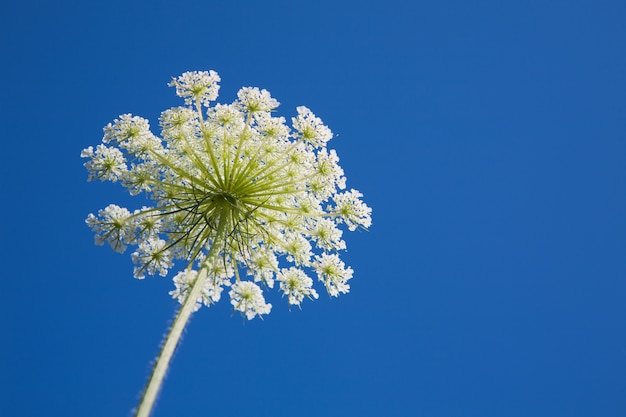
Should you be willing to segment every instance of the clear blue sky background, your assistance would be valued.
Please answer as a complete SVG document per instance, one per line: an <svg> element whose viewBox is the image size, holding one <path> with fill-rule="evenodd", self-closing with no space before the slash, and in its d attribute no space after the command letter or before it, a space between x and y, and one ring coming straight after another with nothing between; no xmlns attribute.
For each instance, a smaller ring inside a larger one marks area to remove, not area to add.
<svg viewBox="0 0 626 417"><path fill-rule="evenodd" d="M350 186L361 190L374 211L371 231L348 234L346 260L355 270L351 293L332 300L325 296L290 312L277 293L272 293L273 312L264 319L244 323L225 301L194 316L168 376L154 417L181 416L342 416L456 417L511 416L624 417L626 410L626 7L624 1L398 1L111 1L5 2L0 5L2 162L0 166L3 217L0 364L0 415L8 417L58 416L67 417L130 416L176 306L168 294L172 281L161 277L133 280L131 258L94 245L92 232L83 224L85 216L112 202L137 208L116 184L87 183L79 152L102 139L102 127L124 112L156 120L161 110L181 104L167 82L184 71L215 69L222 77L221 102L231 102L240 86L267 88L281 103L280 114L290 118L298 105L307 105L339 135L331 144L338 151Z"/></svg>

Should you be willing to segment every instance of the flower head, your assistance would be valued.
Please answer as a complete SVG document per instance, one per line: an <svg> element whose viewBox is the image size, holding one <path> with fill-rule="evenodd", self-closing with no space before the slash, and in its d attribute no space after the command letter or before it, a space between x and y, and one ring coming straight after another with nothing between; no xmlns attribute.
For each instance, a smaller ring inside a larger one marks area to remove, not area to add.
<svg viewBox="0 0 626 417"><path fill-rule="evenodd" d="M294 129L298 132L299 137L303 138L306 142L311 144L315 147L323 147L333 136L332 132L328 127L324 125L320 118L316 117L306 106L300 106L297 108L298 116L292 119Z"/></svg>
<svg viewBox="0 0 626 417"><path fill-rule="evenodd" d="M89 214L86 220L87 225L95 232L95 244L102 245L106 242L117 252L123 253L126 249L126 244L134 242L134 238L130 220L131 214L127 209L112 204L103 209L99 210L97 218L94 214Z"/></svg>
<svg viewBox="0 0 626 417"><path fill-rule="evenodd" d="M265 90L251 87L241 88L234 103L210 105L217 99L220 78L214 71L185 73L170 83L187 106L165 110L160 116L161 138L153 134L147 120L125 113L104 128L103 144L82 151L90 179L118 181L133 195L142 193L154 203L133 212L112 204L85 220L95 233L97 245L106 242L116 251L123 252L127 245L137 245L132 255L136 278L157 274L165 276L178 259L186 262L186 268L174 276L175 290L169 293L183 304L192 288L198 288L195 308L219 301L224 287L230 287L229 295L234 308L250 319L270 312L271 305L265 302L262 287L272 288L276 279L290 304L300 305L304 298L318 298L307 270L317 274L332 297L348 291L352 270L340 260L338 252L346 249L341 228L343 223L350 231L371 225L371 209L361 201L362 194L355 190L345 191L346 180L336 152L325 148L333 133L307 107L298 107L290 129L284 118L272 115L279 103Z"/></svg>
<svg viewBox="0 0 626 417"><path fill-rule="evenodd" d="M220 76L213 70L209 71L200 71L186 72L180 76L172 80L169 85L176 87L176 94L185 99L185 104L190 105L195 105L198 103L207 106L218 97Z"/></svg>
<svg viewBox="0 0 626 417"><path fill-rule="evenodd" d="M269 313L273 305L266 303L261 290L255 283L248 281L242 281L233 285L229 295L231 299L231 303L235 310L239 311L249 319Z"/></svg>
<svg viewBox="0 0 626 417"><path fill-rule="evenodd" d="M238 95L239 105L242 110L251 114L264 113L272 110L279 106L279 102L272 98L269 92L266 89L260 90L256 87L245 87L239 90Z"/></svg>
<svg viewBox="0 0 626 417"><path fill-rule="evenodd" d="M95 152L92 146L85 149L81 152L81 157L91 158L85 165L89 172L88 180L97 179L104 181L108 180L114 182L123 177L126 173L128 169L126 164L126 160L123 153L118 148L111 148L101 144L97 146Z"/></svg>
<svg viewBox="0 0 626 417"><path fill-rule="evenodd" d="M300 269L293 267L286 269L282 269L279 273L277 278L280 283L280 288L283 293L288 296L288 302L292 305L300 305L304 297L319 298L316 290L312 288L313 280L307 276L305 272Z"/></svg>
<svg viewBox="0 0 626 417"><path fill-rule="evenodd" d="M220 300L223 287L229 285L232 274L229 274L224 271L213 271L218 273L209 274L205 281L200 295L197 299L193 311L197 311L203 304L208 307L212 304ZM176 299L182 304L186 299L190 291L198 276L198 272L194 270L188 269L178 273L174 278L175 290L168 292L172 297Z"/></svg>
<svg viewBox="0 0 626 417"><path fill-rule="evenodd" d="M346 267L337 254L327 254L325 253L320 256L317 256L313 265L320 281L324 283L330 296L337 296L341 293L347 293L350 287L347 283L348 280L352 278L353 272L352 268Z"/></svg>

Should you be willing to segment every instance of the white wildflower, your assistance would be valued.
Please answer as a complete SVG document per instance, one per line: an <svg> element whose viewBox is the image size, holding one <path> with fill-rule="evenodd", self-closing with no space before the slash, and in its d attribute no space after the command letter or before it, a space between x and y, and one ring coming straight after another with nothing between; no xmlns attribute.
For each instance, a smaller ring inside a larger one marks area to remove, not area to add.
<svg viewBox="0 0 626 417"><path fill-rule="evenodd" d="M337 228L334 222L328 219L322 219L316 222L312 237L316 242L316 246L326 250L342 250L346 249L346 243L341 239L343 232L338 228Z"/></svg>
<svg viewBox="0 0 626 417"><path fill-rule="evenodd" d="M241 88L232 104L213 104L219 89L217 72L186 72L170 82L187 106L162 111L159 121L161 138L153 134L146 119L128 114L122 115L104 129L103 144L85 149L81 155L88 160L89 179L120 181L132 196L141 193L153 203L134 212L112 205L86 219L95 234L97 244L107 243L119 253L129 245L137 245L132 254L135 278L158 274L165 276L176 260L187 263L187 268L175 274L172 296L183 304L193 290L193 308L217 302L224 288L230 286L231 304L249 319L269 312L271 306L265 303L260 286L272 288L276 279L291 305L300 304L304 297L318 298L307 271L316 272L331 296L347 292L352 270L344 265L337 252L347 249L340 227L344 223L350 230L371 225L371 209L361 201L362 194L355 190L344 192L346 180L336 152L325 148L333 133L306 107L298 107L290 128L285 118L272 116L279 103L267 91L252 87Z"/></svg>
<svg viewBox="0 0 626 417"><path fill-rule="evenodd" d="M221 298L221 294L225 285L229 285L229 280L222 275L212 275L210 274L205 282L200 296L197 299L193 311L197 311L203 303L207 307L214 303L218 302ZM184 303L191 289L197 278L198 272L194 270L188 269L179 272L174 277L175 290L169 292L170 295L182 304Z"/></svg>
<svg viewBox="0 0 626 417"><path fill-rule="evenodd" d="M270 93L266 89L260 90L256 87L243 87L238 91L239 106L242 110L251 113L267 112L272 110L279 106L279 102L271 97Z"/></svg>
<svg viewBox="0 0 626 417"><path fill-rule="evenodd" d="M272 305L268 303L266 303L261 290L255 283L248 281L243 281L232 285L229 295L233 306L235 310L239 311L243 314L250 320L256 316L260 316L270 312Z"/></svg>
<svg viewBox="0 0 626 417"><path fill-rule="evenodd" d="M314 298L317 299L319 294L312 288L313 280L307 276L305 272L297 268L292 267L288 269L281 269L277 275L277 279L280 283L280 289L284 294L288 296L288 302L292 305L300 305L304 297Z"/></svg>
<svg viewBox="0 0 626 417"><path fill-rule="evenodd" d="M158 166L152 161L139 164L131 164L130 171L133 175L124 175L122 179L122 183L127 189L131 195L136 195L142 192L149 192L153 191L155 183L155 179L159 177L160 174Z"/></svg>
<svg viewBox="0 0 626 417"><path fill-rule="evenodd" d="M312 255L311 249L311 245L307 239L300 234L289 233L284 244L284 249L287 254L287 260L296 264L297 265L306 265L309 261Z"/></svg>
<svg viewBox="0 0 626 417"><path fill-rule="evenodd" d="M321 149L317 155L317 160L315 166L315 177L311 182L311 188L319 199L324 200L326 199L336 192L337 188L341 189L345 189L346 181L343 170L338 164L339 158L334 150L326 151L326 149Z"/></svg>
<svg viewBox="0 0 626 417"><path fill-rule="evenodd" d="M294 129L299 132L301 138L315 147L323 147L333 136L332 132L328 127L324 125L320 118L316 117L307 107L303 106L297 107L298 116L292 119Z"/></svg>
<svg viewBox="0 0 626 417"><path fill-rule="evenodd" d="M348 192L344 192L333 197L335 203L335 207L330 209L340 215L339 219L347 224L349 230L353 231L359 226L366 228L371 225L371 209L360 200L363 194L353 189Z"/></svg>
<svg viewBox="0 0 626 417"><path fill-rule="evenodd" d="M267 91L252 87L242 88L233 104L212 104L218 97L220 76L214 71L186 72L170 82L187 107L176 107L162 112L159 121L161 137L152 134L147 120L126 113L104 128L103 144L82 150L81 156L87 159L88 180L97 179L121 182L131 195L141 194L151 205L134 211L111 205L85 220L95 233L95 244L108 243L115 251L123 252L127 245L137 246L132 255L135 277L141 279L147 274L165 276L176 260L187 267L174 275L174 289L169 294L182 305L167 336L137 410L137 415L146 416L150 414L169 362L192 311L219 301L224 288L228 287L232 307L250 320L269 313L272 305L265 301L260 285L271 288L277 279L289 305L300 305L305 296L314 300L319 295L306 271L314 271L332 297L349 291L353 271L341 261L337 252L346 249L339 226L346 225L350 230L371 225L371 209L361 201L362 194L354 189L344 193L346 180L335 152L326 150L326 144L333 136L331 130L305 106L298 107L290 128L284 118L271 115L279 104Z"/></svg>
<svg viewBox="0 0 626 417"><path fill-rule="evenodd" d="M90 158L90 160L84 164L89 173L88 180L99 179L102 181L110 181L114 182L123 177L127 173L128 169L126 165L126 160L122 152L116 148L110 148L100 143L94 152L92 145L81 152L81 157L86 158Z"/></svg>
<svg viewBox="0 0 626 417"><path fill-rule="evenodd" d="M150 129L149 123L146 119L128 114L123 114L112 123L110 123L103 129L104 135L102 142L108 144L119 144L121 147L127 141L148 136L152 136Z"/></svg>
<svg viewBox="0 0 626 417"><path fill-rule="evenodd" d="M151 237L150 238L140 241L138 246L138 250L131 255L134 265L135 263L134 274L134 278L143 279L146 273L153 275L157 272L162 276L166 276L169 268L173 266L171 251L166 247L167 241Z"/></svg>
<svg viewBox="0 0 626 417"><path fill-rule="evenodd" d="M255 282L262 282L272 289L274 282L274 275L278 268L278 261L274 253L268 250L258 249L251 253L250 257L247 264L248 275L252 275Z"/></svg>
<svg viewBox="0 0 626 417"><path fill-rule="evenodd" d="M243 129L245 121L245 115L234 105L229 105L217 104L208 110L209 122L210 122L218 126L226 126L230 127L234 126L239 129Z"/></svg>
<svg viewBox="0 0 626 417"><path fill-rule="evenodd" d="M160 124L163 136L166 140L170 139L179 140L188 137L196 133L198 125L195 112L191 109L186 107L178 107L163 111L160 118Z"/></svg>
<svg viewBox="0 0 626 417"><path fill-rule="evenodd" d="M152 209L146 207L133 211L133 217L132 221L135 228L135 234L137 238L142 240L157 237L164 226L165 219Z"/></svg>
<svg viewBox="0 0 626 417"><path fill-rule="evenodd" d="M264 153L274 153L281 149L288 139L290 133L289 129L285 124L285 117L273 117L267 113L261 113L257 115L258 131L264 136L275 140L265 141L266 147L263 148Z"/></svg>
<svg viewBox="0 0 626 417"><path fill-rule="evenodd" d="M112 204L103 209L99 210L97 217L92 214L88 215L86 222L95 234L95 244L102 245L106 242L117 252L122 253L126 250L126 244L134 242L133 233L133 226L130 220L131 214L127 209Z"/></svg>
<svg viewBox="0 0 626 417"><path fill-rule="evenodd" d="M323 281L330 296L337 296L341 293L348 293L350 287L347 283L348 280L352 278L353 270L349 267L346 268L344 263L340 259L338 255L334 254L327 254L325 253L320 256L317 256L313 266L317 273L319 280Z"/></svg>
<svg viewBox="0 0 626 417"><path fill-rule="evenodd" d="M212 101L216 99L218 95L220 78L216 71L203 71L185 72L180 76L173 79L169 85L176 87L176 94L180 97L185 99L185 104L190 105L194 105L201 104L208 107Z"/></svg>
<svg viewBox="0 0 626 417"><path fill-rule="evenodd" d="M120 115L120 119L116 119L113 124L109 123L104 129L103 143L116 145L133 155L154 151L158 151L161 147L161 141L151 133L149 123L146 119L128 114Z"/></svg>

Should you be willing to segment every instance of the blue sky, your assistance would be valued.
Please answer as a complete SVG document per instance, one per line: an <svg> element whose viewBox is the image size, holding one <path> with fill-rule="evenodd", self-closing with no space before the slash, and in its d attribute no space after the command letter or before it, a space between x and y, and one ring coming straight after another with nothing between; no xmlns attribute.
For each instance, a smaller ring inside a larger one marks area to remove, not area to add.
<svg viewBox="0 0 626 417"><path fill-rule="evenodd" d="M333 141L351 187L359 189L374 212L370 231L348 234L346 260L355 270L351 292L336 299L323 296L291 311L275 292L272 313L264 319L244 323L226 301L194 315L164 386L154 416L402 416L411 417L520 416L626 416L626 78L626 4L618 1L398 1L110 1L104 2L4 2L0 7L3 148L0 172L5 217L0 251L4 269L0 311L6 325L0 345L0 416L128 416L135 405L176 305L167 293L173 287L170 278L133 279L131 258L95 245L83 218L112 202L134 208L137 203L114 184L87 183L79 151L100 141L103 126L125 112L156 120L161 110L181 104L167 82L184 71L216 69L222 77L220 102L231 102L240 86L265 87L282 103L278 113L291 118L297 105L307 105L339 135Z"/></svg>

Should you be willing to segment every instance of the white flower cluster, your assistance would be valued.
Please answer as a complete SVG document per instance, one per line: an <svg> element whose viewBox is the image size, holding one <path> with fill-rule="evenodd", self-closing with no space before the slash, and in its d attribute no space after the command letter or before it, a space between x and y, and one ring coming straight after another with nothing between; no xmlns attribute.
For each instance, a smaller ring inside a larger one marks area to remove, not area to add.
<svg viewBox="0 0 626 417"><path fill-rule="evenodd" d="M341 261L337 252L346 249L339 226L343 223L350 230L370 227L372 210L361 201L362 194L355 190L345 191L346 181L336 152L325 147L334 134L307 107L298 107L290 129L283 118L271 114L279 104L268 91L250 87L242 88L233 104L211 104L217 97L220 78L214 71L185 73L170 83L187 106L165 110L160 117L161 137L153 135L147 120L126 113L105 127L102 144L84 149L80 155L87 159L88 180L118 181L133 195L144 193L155 205L133 211L112 204L85 220L95 233L95 244L108 243L115 251L123 252L129 244L138 247L132 254L136 278L144 278L145 274L165 276L177 259L186 260L187 267L174 276L175 289L170 294L182 304L194 285L202 286L194 309L219 301L223 288L228 287L232 306L250 319L270 312L271 304L265 302L261 286L272 288L276 280L290 305L300 305L304 298L318 298L308 273L313 272L332 297L348 292L353 271Z"/></svg>

